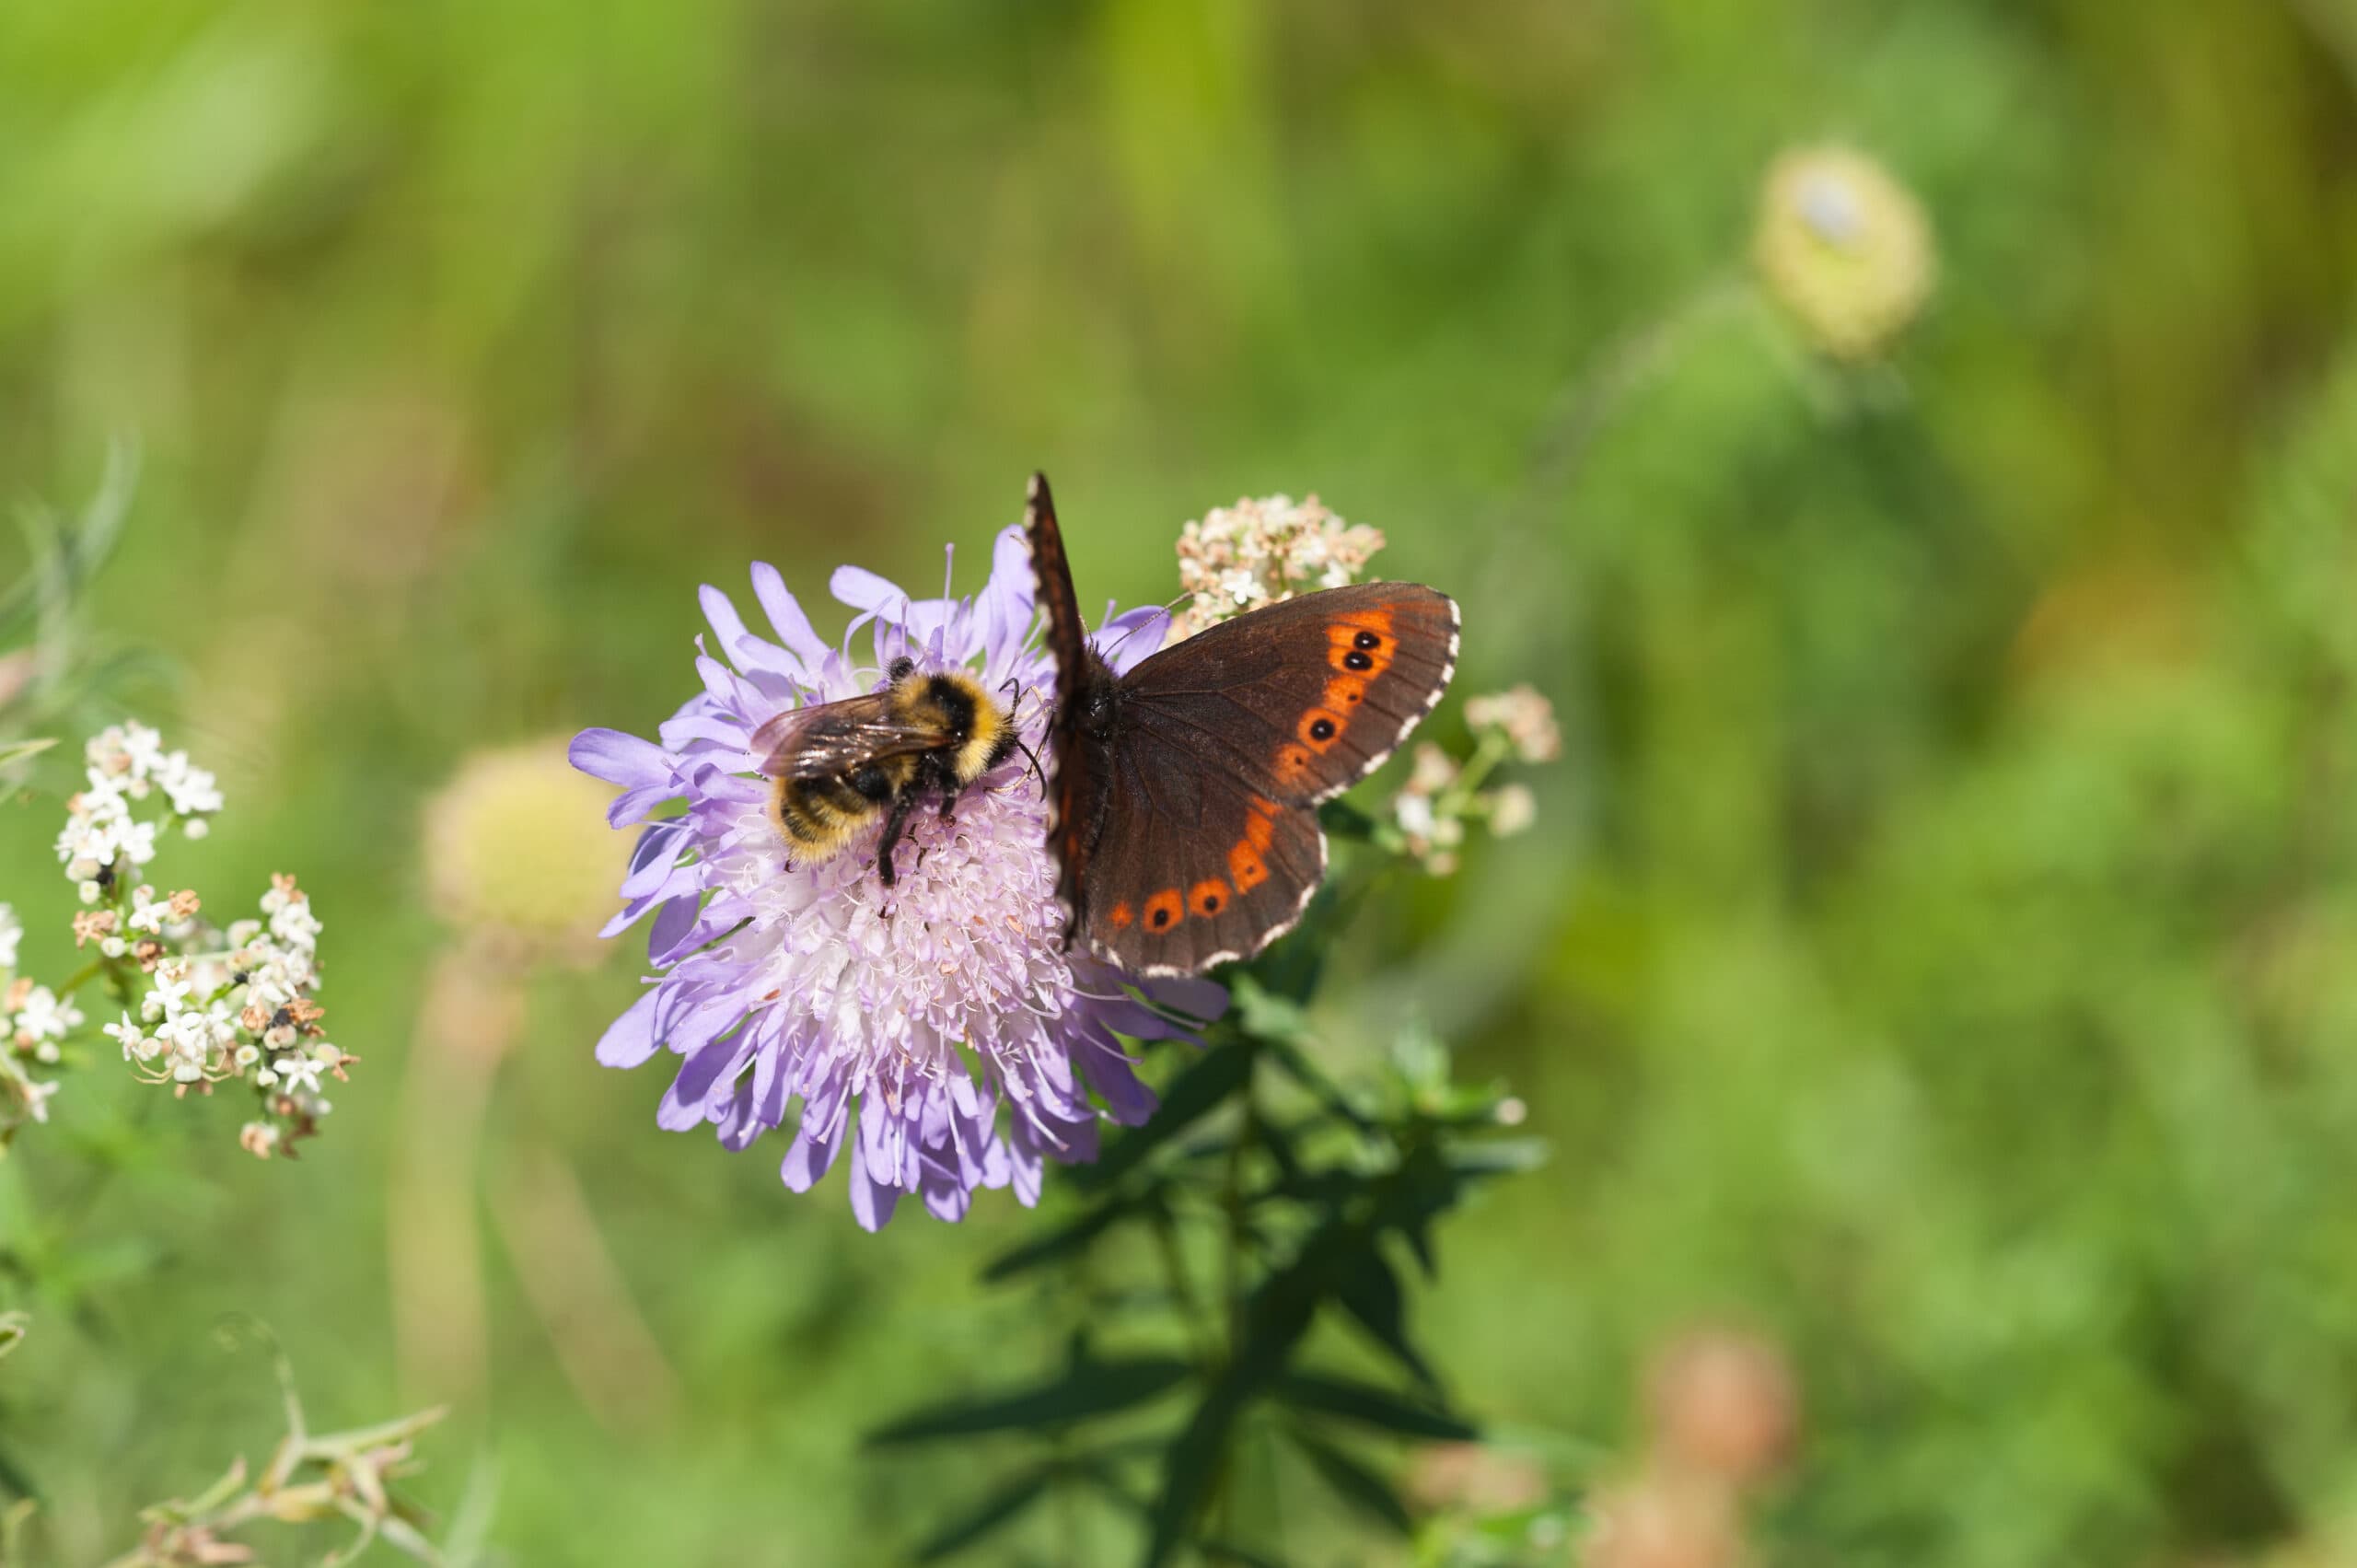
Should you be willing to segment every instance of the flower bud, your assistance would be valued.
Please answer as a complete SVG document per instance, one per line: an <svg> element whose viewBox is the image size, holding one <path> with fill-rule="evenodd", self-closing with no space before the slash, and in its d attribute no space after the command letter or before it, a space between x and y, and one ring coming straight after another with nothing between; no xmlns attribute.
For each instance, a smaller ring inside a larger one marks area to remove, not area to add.
<svg viewBox="0 0 2357 1568"><path fill-rule="evenodd" d="M1935 264L1930 226L1917 200L1875 161L1846 146L1796 149L1778 158L1768 173L1751 254L1768 293L1793 320L1814 349L1832 359L1854 362L1875 358L1918 317L1932 289Z"/></svg>
<svg viewBox="0 0 2357 1568"><path fill-rule="evenodd" d="M438 914L454 926L533 960L589 963L598 955L597 934L612 900L612 885L622 865L624 845L603 820L612 791L571 768L562 743L554 741L475 754L425 808L424 846L429 897Z"/></svg>

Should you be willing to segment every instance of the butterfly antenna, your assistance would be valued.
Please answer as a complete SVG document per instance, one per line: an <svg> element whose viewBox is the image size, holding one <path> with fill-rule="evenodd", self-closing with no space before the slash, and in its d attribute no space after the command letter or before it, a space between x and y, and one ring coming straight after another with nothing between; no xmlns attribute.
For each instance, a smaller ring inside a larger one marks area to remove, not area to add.
<svg viewBox="0 0 2357 1568"><path fill-rule="evenodd" d="M1100 650L1100 656L1109 663L1113 657L1131 638L1150 626L1160 625L1167 628L1172 621L1170 605L1166 605L1157 609L1156 612L1125 630L1113 644ZM1180 596L1173 604L1182 602L1192 594Z"/></svg>

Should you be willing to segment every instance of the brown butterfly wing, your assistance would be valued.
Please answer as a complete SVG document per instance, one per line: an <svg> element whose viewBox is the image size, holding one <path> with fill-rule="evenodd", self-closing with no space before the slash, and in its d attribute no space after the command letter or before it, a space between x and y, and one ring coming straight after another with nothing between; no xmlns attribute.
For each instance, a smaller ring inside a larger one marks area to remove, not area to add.
<svg viewBox="0 0 2357 1568"><path fill-rule="evenodd" d="M1119 721L1081 914L1089 945L1127 967L1147 972L1190 972L1255 953L1295 922L1324 875L1325 845L1313 808L1379 765L1437 703L1454 674L1458 625L1455 602L1433 589L1408 584L1367 584L1307 595L1221 623L1145 660L1120 681Z"/></svg>
<svg viewBox="0 0 2357 1568"><path fill-rule="evenodd" d="M1067 942L1082 908L1092 845L1097 839L1108 793L1101 748L1084 744L1077 724L1086 698L1110 689L1115 678L1088 643L1049 484L1043 473L1033 473L1027 493L1026 525L1039 596L1047 616L1047 641L1058 672L1058 688L1049 732L1054 768L1047 840L1060 859L1059 898L1067 912Z"/></svg>

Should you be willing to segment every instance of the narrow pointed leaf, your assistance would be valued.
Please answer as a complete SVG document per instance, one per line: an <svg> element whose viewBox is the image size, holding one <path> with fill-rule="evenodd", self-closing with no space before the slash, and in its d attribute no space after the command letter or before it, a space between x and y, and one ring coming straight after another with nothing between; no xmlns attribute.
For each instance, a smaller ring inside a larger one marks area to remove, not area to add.
<svg viewBox="0 0 2357 1568"><path fill-rule="evenodd" d="M1372 1243L1342 1275L1337 1297L1342 1307L1419 1382L1428 1388L1437 1388L1437 1380L1430 1366L1410 1342L1406 1333L1404 1295L1396 1272Z"/></svg>
<svg viewBox="0 0 2357 1568"><path fill-rule="evenodd" d="M1402 1435L1440 1440L1469 1441L1479 1437L1478 1429L1457 1417L1376 1385L1326 1374L1291 1373L1278 1379L1272 1391L1277 1399L1297 1411L1348 1420Z"/></svg>
<svg viewBox="0 0 2357 1568"><path fill-rule="evenodd" d="M1077 1362L1060 1377L1032 1388L993 1397L946 1402L924 1408L867 1434L865 1441L874 1446L1056 1425L1110 1414L1146 1402L1188 1379L1195 1370L1187 1361L1167 1357L1141 1357L1133 1359Z"/></svg>
<svg viewBox="0 0 2357 1568"><path fill-rule="evenodd" d="M1072 1167L1074 1183L1085 1191L1104 1191L1137 1167L1150 1154L1217 1107L1249 1079L1255 1052L1247 1042L1228 1039L1212 1046L1173 1081L1151 1120L1111 1143L1095 1164Z"/></svg>
<svg viewBox="0 0 2357 1568"><path fill-rule="evenodd" d="M1288 1439L1311 1463L1326 1484L1341 1498L1404 1538L1413 1533L1413 1521L1403 1500L1387 1479L1356 1458L1297 1425L1288 1424L1285 1429Z"/></svg>
<svg viewBox="0 0 2357 1568"><path fill-rule="evenodd" d="M1052 1465L1030 1469L989 1495L966 1514L947 1524L915 1549L914 1559L919 1563L933 1562L958 1553L1010 1523L1043 1496L1058 1470Z"/></svg>
<svg viewBox="0 0 2357 1568"><path fill-rule="evenodd" d="M981 1277L987 1282L1000 1282L1085 1251L1095 1239L1121 1220L1144 1210L1147 1205L1134 1200L1106 1202L1089 1210L1039 1237L999 1255L984 1267Z"/></svg>

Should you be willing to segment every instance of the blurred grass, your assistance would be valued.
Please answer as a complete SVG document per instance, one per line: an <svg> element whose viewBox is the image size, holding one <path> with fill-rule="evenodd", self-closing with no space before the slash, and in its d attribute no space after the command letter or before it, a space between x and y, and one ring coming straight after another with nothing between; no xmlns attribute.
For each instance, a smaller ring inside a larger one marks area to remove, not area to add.
<svg viewBox="0 0 2357 1568"><path fill-rule="evenodd" d="M17 495L87 495L109 436L136 433L147 467L123 555L98 588L97 623L168 647L186 668L170 729L232 787L218 835L174 854L216 907L298 868L326 919L333 1025L365 1065L300 1169L247 1162L222 1116L173 1114L91 1073L5 1177L67 1212L78 1140L145 1151L78 1226L118 1272L8 1360L0 1446L42 1480L59 1562L118 1549L135 1504L193 1488L272 1434L267 1369L210 1348L215 1314L250 1309L278 1326L321 1421L370 1420L434 1393L397 1386L384 1265L392 1112L435 934L418 901L418 804L470 749L594 722L645 730L688 690L695 587L769 558L813 595L842 559L930 586L950 539L970 587L1033 465L1056 476L1086 598L1167 598L1177 524L1239 494L1308 490L1392 536L1384 571L1444 585L1468 608L1462 692L1532 679L1557 701L1573 744L1534 834L1367 922L1342 1042L1415 1007L1523 1088L1559 1159L1457 1225L1426 1320L1471 1408L1613 1441L1643 1349L1691 1315L1748 1317L1794 1348L1814 1434L1761 1546L1789 1563L2193 1562L2329 1535L2357 1504L2351 944L2351 278L2357 36L2331 3L1478 5L1031 0L1013 5L82 3L0 12L0 473ZM543 1143L571 1162L684 1391L676 1425L610 1433L589 1422L493 1241L491 1400L428 1445L447 1506L482 1441L504 1480L496 1537L520 1562L882 1562L986 1457L871 1463L850 1434L886 1411L1053 1352L1050 1318L970 1278L1024 1223L1009 1203L861 1237L835 1190L791 1201L768 1163L654 1131L656 1078L595 1071L587 1047L633 988L622 957L588 984L544 984L494 1100L488 1171ZM1755 310L1713 317L1617 405L1560 484L1533 479L1547 424L1625 343L1738 272L1759 176L1779 148L1833 134L1873 150L1925 200L1941 248L1936 307L1882 380L1833 377ZM33 798L0 846L19 910L66 894L45 854L56 801ZM1302 1562L1358 1562L1368 1548L1302 1537ZM64 964L59 931L37 928L28 964Z"/></svg>

